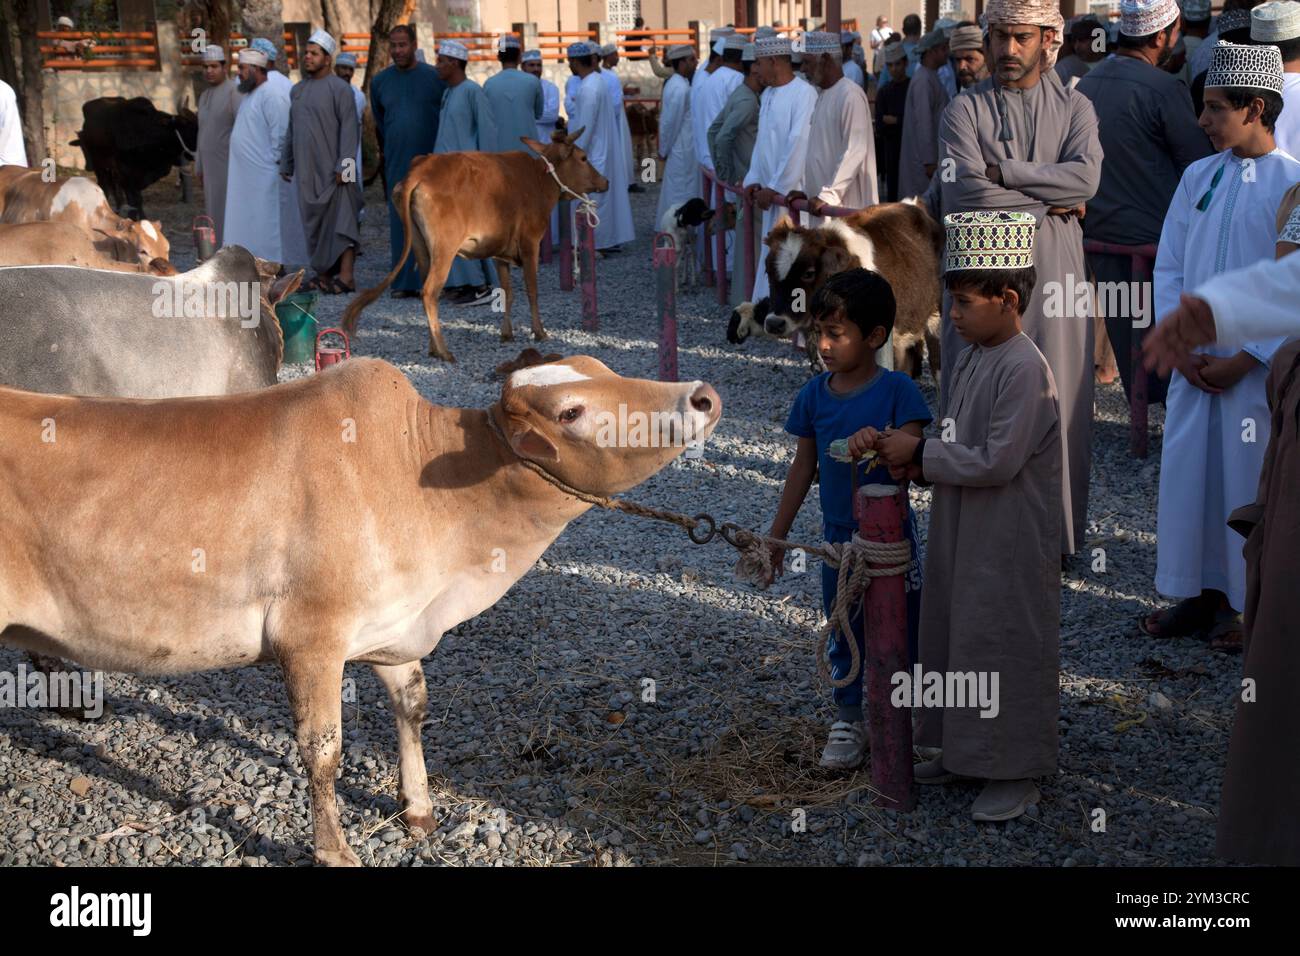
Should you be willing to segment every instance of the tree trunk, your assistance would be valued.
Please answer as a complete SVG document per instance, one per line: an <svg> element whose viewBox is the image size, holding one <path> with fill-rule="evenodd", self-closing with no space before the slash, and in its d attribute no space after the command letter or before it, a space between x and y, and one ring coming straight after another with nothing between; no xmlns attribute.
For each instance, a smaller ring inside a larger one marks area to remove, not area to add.
<svg viewBox="0 0 1300 956"><path fill-rule="evenodd" d="M345 25L340 0L320 0L323 28L329 33L342 45L342 35L345 29Z"/></svg>
<svg viewBox="0 0 1300 956"><path fill-rule="evenodd" d="M20 89L21 83L15 51L15 43L16 17L12 0L0 0L0 79L11 86L16 92Z"/></svg>
<svg viewBox="0 0 1300 956"><path fill-rule="evenodd" d="M281 0L244 0L241 15L244 34L250 41L259 36L271 40L281 52L275 65L287 73L288 63L284 50L284 25Z"/></svg>
<svg viewBox="0 0 1300 956"><path fill-rule="evenodd" d="M368 96L371 79L390 64L390 58L387 41L390 30L398 23L405 6L404 0L371 0L371 10L373 15L367 65L362 86L363 93Z"/></svg>
<svg viewBox="0 0 1300 956"><path fill-rule="evenodd" d="M43 101L44 81L40 41L37 37L39 5L38 0L15 0L15 19L19 27L20 43L21 87L16 91L21 114L24 137L29 166L39 166L48 154L44 128L44 105Z"/></svg>

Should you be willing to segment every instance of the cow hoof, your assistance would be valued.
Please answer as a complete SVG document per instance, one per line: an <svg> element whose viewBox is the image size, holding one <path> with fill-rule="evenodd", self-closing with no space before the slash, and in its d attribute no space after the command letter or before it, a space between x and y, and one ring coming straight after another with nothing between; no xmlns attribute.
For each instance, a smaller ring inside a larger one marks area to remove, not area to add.
<svg viewBox="0 0 1300 956"><path fill-rule="evenodd" d="M514 337L513 332L503 332L500 336L500 342L506 342L513 341Z"/></svg>
<svg viewBox="0 0 1300 956"><path fill-rule="evenodd" d="M315 862L319 865L333 867L361 867L362 863L355 853L347 846L340 850L325 850L317 849L314 854Z"/></svg>
<svg viewBox="0 0 1300 956"><path fill-rule="evenodd" d="M454 363L457 361L450 352L444 351L438 351L437 349L430 347L428 354L431 356L450 363Z"/></svg>
<svg viewBox="0 0 1300 956"><path fill-rule="evenodd" d="M752 319L754 308L751 303L743 303L731 312L727 333L727 340L733 344L742 344L748 336L747 326Z"/></svg>
<svg viewBox="0 0 1300 956"><path fill-rule="evenodd" d="M431 835L437 831L437 824L434 818L431 814L423 815L413 815L403 813L403 821L408 829L413 831L417 829L422 830L426 836Z"/></svg>
<svg viewBox="0 0 1300 956"><path fill-rule="evenodd" d="M542 341L548 339L549 337L548 333L544 330L535 330L532 334L535 341Z"/></svg>

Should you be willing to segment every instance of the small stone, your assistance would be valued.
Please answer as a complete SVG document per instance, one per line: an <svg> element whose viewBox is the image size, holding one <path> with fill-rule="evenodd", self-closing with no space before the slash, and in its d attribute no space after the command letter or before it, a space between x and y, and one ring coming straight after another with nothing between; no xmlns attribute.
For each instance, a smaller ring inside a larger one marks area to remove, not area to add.
<svg viewBox="0 0 1300 956"><path fill-rule="evenodd" d="M694 834L694 839L695 843L703 845L708 843L712 840L713 836L711 831L707 829L701 829Z"/></svg>
<svg viewBox="0 0 1300 956"><path fill-rule="evenodd" d="M85 797L91 788L93 782L90 778L83 776L77 776L69 783L69 789L78 797Z"/></svg>
<svg viewBox="0 0 1300 956"><path fill-rule="evenodd" d="M399 829L390 827L382 831L379 835L380 840L385 844L391 844L398 841L402 837L402 833Z"/></svg>
<svg viewBox="0 0 1300 956"><path fill-rule="evenodd" d="M731 854L739 861L746 861L750 858L749 853L744 844L738 842L731 845Z"/></svg>
<svg viewBox="0 0 1300 956"><path fill-rule="evenodd" d="M612 846L621 846L624 841L624 835L619 831L611 831L606 836L606 842Z"/></svg>
<svg viewBox="0 0 1300 956"><path fill-rule="evenodd" d="M499 831L495 830L489 830L484 835L484 843L490 852L494 852L499 849L502 843L502 837Z"/></svg>
<svg viewBox="0 0 1300 956"><path fill-rule="evenodd" d="M150 837L145 843L143 851L143 856L147 858L151 857L158 853L162 848L162 842L161 838L155 835Z"/></svg>
<svg viewBox="0 0 1300 956"><path fill-rule="evenodd" d="M1173 704L1165 695L1157 690L1149 695L1147 702L1152 709L1162 712L1167 712L1173 709Z"/></svg>
<svg viewBox="0 0 1300 956"><path fill-rule="evenodd" d="M240 804L235 807L232 814L233 820L240 821L245 819L252 815L252 808L246 804Z"/></svg>

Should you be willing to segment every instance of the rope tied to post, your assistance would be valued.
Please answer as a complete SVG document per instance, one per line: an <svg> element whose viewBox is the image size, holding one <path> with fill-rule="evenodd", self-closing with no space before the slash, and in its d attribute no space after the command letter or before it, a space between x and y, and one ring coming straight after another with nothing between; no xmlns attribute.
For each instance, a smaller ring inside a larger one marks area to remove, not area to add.
<svg viewBox="0 0 1300 956"><path fill-rule="evenodd" d="M594 506L672 524L682 528L696 545L708 544L717 534L741 553L734 572L739 580L765 587L773 575L772 553L773 549L798 550L819 556L838 572L836 601L826 622L818 631L817 663L819 676L832 687L841 688L855 682L861 671L861 658L851 627L852 608L860 603L873 578L905 575L912 559L910 542L906 539L891 543L875 542L864 539L855 531L850 542L809 544L768 536L725 521L720 526L712 515L703 513L692 516L631 501L592 494L573 487L538 464L515 453L491 409L486 415L493 432L522 465L564 493ZM833 631L837 631L848 641L851 658L850 672L838 681L831 676L825 638Z"/></svg>

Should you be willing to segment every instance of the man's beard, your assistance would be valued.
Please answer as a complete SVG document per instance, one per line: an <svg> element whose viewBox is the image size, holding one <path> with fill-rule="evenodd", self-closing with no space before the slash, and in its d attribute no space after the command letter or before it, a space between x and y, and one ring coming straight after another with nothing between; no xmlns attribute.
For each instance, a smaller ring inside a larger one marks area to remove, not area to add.
<svg viewBox="0 0 1300 956"><path fill-rule="evenodd" d="M1009 58L999 61L997 67L998 77L1005 82L1013 82L1024 78L1038 61L1038 56L1027 63L1015 58ZM1008 75L1003 71L1012 65L1013 63L1017 71L1012 75Z"/></svg>
<svg viewBox="0 0 1300 956"><path fill-rule="evenodd" d="M974 85L977 81L977 77L975 73L968 71L959 71L957 77L960 87L964 89Z"/></svg>
<svg viewBox="0 0 1300 956"><path fill-rule="evenodd" d="M1173 45L1166 47L1159 55L1156 64L1157 68L1164 69L1173 60L1174 53Z"/></svg>
<svg viewBox="0 0 1300 956"><path fill-rule="evenodd" d="M257 84L255 77L250 77L246 80L240 78L237 89L242 94L246 94L251 92L256 88Z"/></svg>

